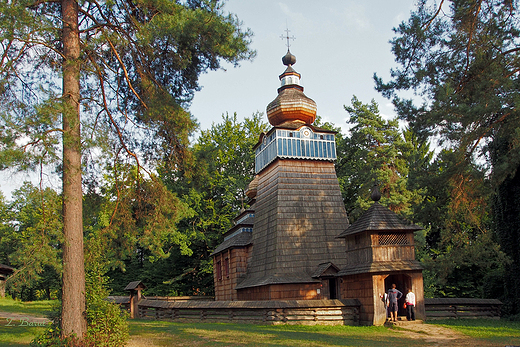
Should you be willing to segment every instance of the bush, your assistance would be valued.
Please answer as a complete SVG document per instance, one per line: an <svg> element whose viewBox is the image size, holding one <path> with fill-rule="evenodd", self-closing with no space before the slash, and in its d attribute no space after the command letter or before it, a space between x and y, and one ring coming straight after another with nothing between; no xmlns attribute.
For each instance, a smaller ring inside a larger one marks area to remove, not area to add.
<svg viewBox="0 0 520 347"><path fill-rule="evenodd" d="M93 242L90 245L86 269L86 302L87 324L87 335L84 340L83 347L117 347L124 346L129 334L128 331L127 313L120 310L118 305L111 303L106 300L109 294L106 274L108 266L102 259L99 245ZM52 323L48 329L41 335L31 342L31 346L60 347L69 347L76 346L74 337L63 339L61 337L61 306L53 311L50 316Z"/></svg>

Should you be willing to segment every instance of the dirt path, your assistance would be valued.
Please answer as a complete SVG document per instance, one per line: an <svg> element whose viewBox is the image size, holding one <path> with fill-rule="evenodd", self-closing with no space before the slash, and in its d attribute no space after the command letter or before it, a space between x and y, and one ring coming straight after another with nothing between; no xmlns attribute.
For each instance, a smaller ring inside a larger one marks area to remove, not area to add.
<svg viewBox="0 0 520 347"><path fill-rule="evenodd" d="M0 319L6 319L8 322L8 324L26 326L31 326L36 325L41 326L50 323L50 320L46 317L29 314L13 313L0 311Z"/></svg>
<svg viewBox="0 0 520 347"><path fill-rule="evenodd" d="M477 341L452 329L432 324L427 324L420 321L409 322L405 321L406 322L399 322L394 326L398 327L398 331L404 334L408 338L412 339L423 340L427 346L459 346L463 347L486 346L482 341Z"/></svg>

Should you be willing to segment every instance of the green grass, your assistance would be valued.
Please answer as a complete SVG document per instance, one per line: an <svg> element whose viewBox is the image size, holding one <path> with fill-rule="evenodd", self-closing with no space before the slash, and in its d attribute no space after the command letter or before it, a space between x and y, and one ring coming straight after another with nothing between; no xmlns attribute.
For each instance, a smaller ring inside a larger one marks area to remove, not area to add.
<svg viewBox="0 0 520 347"><path fill-rule="evenodd" d="M44 331L46 327L36 326L30 321L30 316L45 316L48 312L52 310L53 305L57 304L57 301L43 301L23 302L18 300L14 300L10 298L0 298L0 312L14 313L22 315L28 315L29 317L25 318L8 319L0 318L0 347L11 347L28 346L33 339Z"/></svg>
<svg viewBox="0 0 520 347"><path fill-rule="evenodd" d="M270 346L274 347L293 346L303 347L334 346L432 346L437 344L426 339L428 334L422 339L411 339L406 337L406 331L381 327L327 326L298 326L284 325L274 326L221 323L181 323L141 320L130 320L130 341L128 347L155 346L192 346L196 347L217 346ZM428 321L428 323L448 327L468 337L463 346L495 346L520 345L520 322L489 320L444 320L440 321ZM0 347L9 346L17 347L29 345L31 340L43 331L44 327L28 326L19 320L0 319ZM0 312L43 316L53 308L55 301L22 302L8 298L4 299L0 298Z"/></svg>
<svg viewBox="0 0 520 347"><path fill-rule="evenodd" d="M518 321L497 320L489 319L475 319L453 320L438 320L428 321L429 324L435 324L450 328L470 337L483 341L489 342L498 345L520 345L520 322Z"/></svg>
<svg viewBox="0 0 520 347"><path fill-rule="evenodd" d="M242 324L214 323L178 323L138 320L131 320L130 325L130 334L131 338L130 347L139 346L171 346L173 341L178 346L298 346L307 347L330 346L380 346L384 345L403 346L403 334L384 327L323 326L291 326L287 325L269 326ZM406 346L423 346L420 340L406 340Z"/></svg>
<svg viewBox="0 0 520 347"><path fill-rule="evenodd" d="M45 327L29 326L26 324L17 320L9 320L0 318L0 347L10 347L29 346L30 342L38 335L42 333L45 329Z"/></svg>
<svg viewBox="0 0 520 347"><path fill-rule="evenodd" d="M55 300L45 300L39 301L23 302L18 300L14 300L10 298L0 298L0 312L7 312L14 313L35 315L44 316L52 310L53 305L57 304L59 302Z"/></svg>

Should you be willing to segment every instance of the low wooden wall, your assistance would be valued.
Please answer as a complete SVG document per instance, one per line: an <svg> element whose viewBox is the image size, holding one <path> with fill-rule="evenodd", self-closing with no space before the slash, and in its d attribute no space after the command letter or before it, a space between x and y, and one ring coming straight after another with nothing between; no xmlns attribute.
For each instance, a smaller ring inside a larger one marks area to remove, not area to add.
<svg viewBox="0 0 520 347"><path fill-rule="evenodd" d="M499 300L493 299L482 299L460 298L425 298L425 304L426 316L428 320L435 319L458 318L483 318L500 319L501 306L502 304Z"/></svg>
<svg viewBox="0 0 520 347"><path fill-rule="evenodd" d="M272 324L334 325L358 325L360 304L359 300L297 300L275 301L217 301L211 302L197 301L175 302L161 301L144 299L139 302L139 317L146 319L165 320L190 322L197 321Z"/></svg>

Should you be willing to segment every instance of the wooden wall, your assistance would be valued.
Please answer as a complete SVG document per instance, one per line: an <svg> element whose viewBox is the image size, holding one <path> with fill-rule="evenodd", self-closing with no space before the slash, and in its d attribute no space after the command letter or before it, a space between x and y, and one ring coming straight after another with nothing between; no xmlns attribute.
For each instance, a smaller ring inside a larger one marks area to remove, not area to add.
<svg viewBox="0 0 520 347"><path fill-rule="evenodd" d="M416 297L416 319L425 320L424 295L422 271L410 271L405 273L401 272L378 274L361 274L341 277L341 299L357 298L361 302L360 315L360 324L365 325L381 325L385 323L386 319L386 308L380 297L388 290L391 283L385 285L385 280L390 276L400 276L406 279L412 286L412 290ZM403 294L403 303L406 293L406 288L398 288Z"/></svg>
<svg viewBox="0 0 520 347"><path fill-rule="evenodd" d="M371 274L361 274L342 277L340 286L341 298L344 299L357 299L361 302L360 313L360 325L372 325L374 314L374 294L372 276Z"/></svg>
<svg viewBox="0 0 520 347"><path fill-rule="evenodd" d="M252 237L253 249L244 287L255 287L259 285L273 284L270 279L275 278L278 283L285 281L293 282L296 275L303 281L311 281L312 277L305 275L312 273L318 265L329 261L341 268L345 263L345 257L343 241L335 238L349 225L333 162L323 161L277 159L259 174L258 192L255 207L255 223Z"/></svg>
<svg viewBox="0 0 520 347"><path fill-rule="evenodd" d="M216 300L238 300L238 295L235 289L238 282L244 275L246 271L249 252L251 247L244 247L238 248L229 249L221 253L214 256L214 271L215 297ZM222 276L219 280L217 273L216 264L220 261L221 267L221 272ZM226 275L224 267L226 258L229 262L229 273Z"/></svg>
<svg viewBox="0 0 520 347"><path fill-rule="evenodd" d="M452 318L456 319L469 318L481 318L500 319L501 307L502 303L498 300L494 299L483 299L461 298L429 298L425 300L425 306L426 316L428 320L433 319L441 319Z"/></svg>
<svg viewBox="0 0 520 347"><path fill-rule="evenodd" d="M378 240L378 233L363 232L358 234L348 236L345 238L346 250L346 254L347 265L351 265L375 262L380 261L409 260L415 260L415 253L413 239L413 233L409 232L406 236L408 240L408 244L404 245L379 245Z"/></svg>
<svg viewBox="0 0 520 347"><path fill-rule="evenodd" d="M317 289L321 289L321 283L314 283L312 284L278 284L261 286L249 288L241 289L238 292L238 300L319 300L323 297L317 293Z"/></svg>
<svg viewBox="0 0 520 347"><path fill-rule="evenodd" d="M335 325L359 325L359 301L355 300L303 300L281 301L230 301L202 302L169 302L153 300L140 300L139 305L139 317L145 319L166 320L182 322L198 322L196 321L271 324Z"/></svg>

